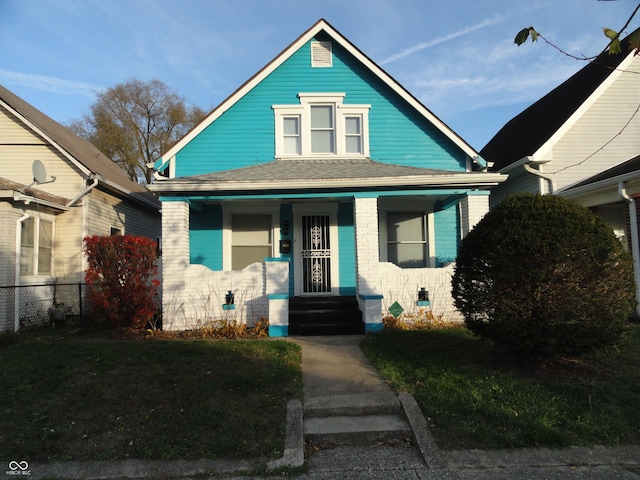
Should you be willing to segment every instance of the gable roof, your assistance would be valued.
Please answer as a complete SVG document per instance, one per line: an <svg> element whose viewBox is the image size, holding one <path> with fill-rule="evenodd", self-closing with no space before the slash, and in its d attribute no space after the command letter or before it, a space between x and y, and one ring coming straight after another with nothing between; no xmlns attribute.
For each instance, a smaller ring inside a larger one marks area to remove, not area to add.
<svg viewBox="0 0 640 480"><path fill-rule="evenodd" d="M281 65L306 43L322 32L345 49L430 122L467 155L474 160L478 159L478 152L465 141L387 73L341 34L324 19L320 19L257 73L242 85L209 114L205 119L172 147L155 163L158 171L193 139L264 79Z"/></svg>
<svg viewBox="0 0 640 480"><path fill-rule="evenodd" d="M636 53L629 50L629 39L633 32L621 42L622 53L610 54L605 50L599 56L560 85L509 121L480 151L480 155L489 162L493 162L492 170L498 171L528 156L534 155L578 110L610 76L619 74L619 68L625 60L630 61Z"/></svg>
<svg viewBox="0 0 640 480"><path fill-rule="evenodd" d="M97 149L94 145L78 136L4 87L0 84L0 103L12 113L28 127L47 140L75 165L82 173L85 178L96 178L105 186L129 196L140 203L159 208L160 204L153 194L145 187L133 181L110 159Z"/></svg>

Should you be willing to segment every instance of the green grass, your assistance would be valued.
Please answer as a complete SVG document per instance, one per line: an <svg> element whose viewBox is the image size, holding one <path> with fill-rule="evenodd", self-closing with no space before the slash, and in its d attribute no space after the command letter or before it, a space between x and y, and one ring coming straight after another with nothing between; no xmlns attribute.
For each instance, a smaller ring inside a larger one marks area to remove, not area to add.
<svg viewBox="0 0 640 480"><path fill-rule="evenodd" d="M498 449L502 448L640 444L640 326L634 325L630 330L625 341L620 347L577 358L567 358L526 365L497 355L489 342L480 341L463 328L453 328L422 331L387 331L367 337L362 345L363 350L383 377L397 390L413 394L428 421L439 446L448 449Z"/></svg>
<svg viewBox="0 0 640 480"><path fill-rule="evenodd" d="M268 458L276 458L282 454L287 399L302 396L301 349L292 342L261 340L210 341L202 340L110 340L88 339L80 335L46 332L26 334L0 345L0 459L26 458L30 461L124 459Z"/></svg>

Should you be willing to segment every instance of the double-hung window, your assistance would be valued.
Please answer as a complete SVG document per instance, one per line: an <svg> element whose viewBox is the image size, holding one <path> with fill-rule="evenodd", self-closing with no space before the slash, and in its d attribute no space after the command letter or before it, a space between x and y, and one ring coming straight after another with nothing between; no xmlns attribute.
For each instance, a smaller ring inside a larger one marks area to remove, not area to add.
<svg viewBox="0 0 640 480"><path fill-rule="evenodd" d="M311 146L311 153L316 154L329 153L331 154L336 153L335 146L335 130L334 109L334 105L310 105L310 124Z"/></svg>
<svg viewBox="0 0 640 480"><path fill-rule="evenodd" d="M283 150L285 155L301 155L300 115L290 115L282 117L283 127Z"/></svg>
<svg viewBox="0 0 640 480"><path fill-rule="evenodd" d="M20 259L20 276L52 276L53 246L53 222L39 218L32 217L28 217L21 222Z"/></svg>
<svg viewBox="0 0 640 480"><path fill-rule="evenodd" d="M386 217L386 247L387 261L403 268L420 268L427 267L429 260L427 228L426 218L424 212L387 212Z"/></svg>
<svg viewBox="0 0 640 480"><path fill-rule="evenodd" d="M273 105L275 121L275 156L282 159L319 158L367 158L369 154L368 129L368 113L371 105L344 104L345 93L301 93L297 95L300 100L300 104L280 105Z"/></svg>
<svg viewBox="0 0 640 480"><path fill-rule="evenodd" d="M231 217L231 270L240 270L253 263L259 262L263 262L266 257L272 256L272 217L268 214L238 214L234 213Z"/></svg>
<svg viewBox="0 0 640 480"><path fill-rule="evenodd" d="M346 153L351 154L362 154L362 116L345 116L345 143Z"/></svg>

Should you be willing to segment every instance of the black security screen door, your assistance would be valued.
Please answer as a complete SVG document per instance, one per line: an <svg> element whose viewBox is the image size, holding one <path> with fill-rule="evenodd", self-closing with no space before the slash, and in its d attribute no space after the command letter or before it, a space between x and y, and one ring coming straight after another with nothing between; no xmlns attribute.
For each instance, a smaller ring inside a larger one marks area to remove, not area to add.
<svg viewBox="0 0 640 480"><path fill-rule="evenodd" d="M301 251L303 274L303 293L331 293L331 272L330 215L303 215L301 219L302 225L302 253Z"/></svg>

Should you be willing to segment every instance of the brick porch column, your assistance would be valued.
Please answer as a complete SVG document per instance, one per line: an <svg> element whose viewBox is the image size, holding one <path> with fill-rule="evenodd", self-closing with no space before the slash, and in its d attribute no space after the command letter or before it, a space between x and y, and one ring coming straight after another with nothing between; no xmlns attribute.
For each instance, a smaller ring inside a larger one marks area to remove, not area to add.
<svg viewBox="0 0 640 480"><path fill-rule="evenodd" d="M163 201L162 206L162 274L163 328L169 330L176 330L184 328L184 319L180 313L180 308L185 282L185 273L190 262L189 233L189 205L184 201Z"/></svg>
<svg viewBox="0 0 640 480"><path fill-rule="evenodd" d="M382 296L379 291L380 287L378 212L378 198L366 198L355 197L354 202L354 222L355 228L357 288L358 302L364 318L365 331L377 331L382 329Z"/></svg>

